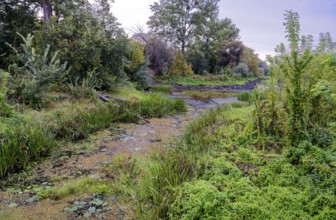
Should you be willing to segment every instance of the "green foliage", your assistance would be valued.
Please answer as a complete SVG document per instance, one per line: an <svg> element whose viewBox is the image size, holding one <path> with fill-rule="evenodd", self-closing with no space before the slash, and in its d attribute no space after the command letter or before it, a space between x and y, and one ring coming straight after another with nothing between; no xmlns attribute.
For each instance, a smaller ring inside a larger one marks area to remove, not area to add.
<svg viewBox="0 0 336 220"><path fill-rule="evenodd" d="M37 20L35 16L35 13L33 5L35 3L28 1L23 1L7 0L1 2L0 7L0 58L0 68L7 70L8 66L11 64L15 54L6 43L10 43L16 47L19 39L17 33L20 33L25 36L27 35L37 28L36 25Z"/></svg>
<svg viewBox="0 0 336 220"><path fill-rule="evenodd" d="M245 47L243 52L240 58L240 62L246 63L248 66L249 71L255 76L258 77L262 74L261 73L259 69L259 63L262 63L256 54L254 54L254 50L250 48L246 47Z"/></svg>
<svg viewBox="0 0 336 220"><path fill-rule="evenodd" d="M145 49L144 46L140 43L136 41L130 41L131 45L132 51L130 55L130 61L131 65L129 67L129 71L132 73L134 73L138 71L142 63L145 61L144 50Z"/></svg>
<svg viewBox="0 0 336 220"><path fill-rule="evenodd" d="M9 105L7 103L7 95L8 87L7 89L9 79L10 77L9 73L5 72L4 71L0 69L0 87L1 85L0 92L0 117L6 117L11 116L13 112L13 108Z"/></svg>
<svg viewBox="0 0 336 220"><path fill-rule="evenodd" d="M80 140L86 137L91 133L100 129L105 128L112 124L116 119L118 115L117 107L110 105L106 106L100 103L96 103L95 107L90 109L86 109L81 107L72 106L72 109L63 109L57 110L53 112L52 116L46 115L44 119L45 123L49 128L52 134L58 139L66 139L72 141Z"/></svg>
<svg viewBox="0 0 336 220"><path fill-rule="evenodd" d="M197 74L203 75L207 73L217 73L219 69L224 67L227 64L221 65L217 65L220 63L221 57L219 56L222 45L234 40L238 37L239 29L232 23L231 19L227 18L223 19L213 18L205 25L200 26L196 37L196 41L190 46L186 52L186 57L188 61L192 64L193 71Z"/></svg>
<svg viewBox="0 0 336 220"><path fill-rule="evenodd" d="M313 146L307 147L302 146L304 153L296 163L289 157L287 151L275 153L271 149L261 150L256 148L250 128L252 107L244 105L238 105L209 111L198 120L194 122L188 127L187 132L182 141L156 157L160 159L153 161L156 172L146 174L146 181L140 183L138 198L139 218L164 219L275 219L314 219L333 218L335 203L335 196L334 177L335 167L327 157L331 153ZM246 136L248 140L242 141Z"/></svg>
<svg viewBox="0 0 336 220"><path fill-rule="evenodd" d="M152 83L152 77L150 74L149 64L148 60L145 60L142 65L141 65L139 70L137 71L133 80L133 81L136 85L136 88L139 89L147 89L149 88L151 83Z"/></svg>
<svg viewBox="0 0 336 220"><path fill-rule="evenodd" d="M21 46L22 52L18 51L14 48L17 56L17 63L11 65L10 70L12 75L11 82L11 89L13 90L13 94L14 98L20 102L28 104L34 107L40 107L42 103L43 95L45 91L49 84L62 77L70 71L66 68L67 63L61 64L61 62L58 58L57 60L58 52L55 52L51 57L49 54L50 46L48 45L43 54L37 53L33 44L33 37L30 33L26 38L21 35L20 36L24 42Z"/></svg>
<svg viewBox="0 0 336 220"><path fill-rule="evenodd" d="M248 65L245 63L239 63L238 65L233 68L232 67L232 71L233 75L244 77L251 76L252 74L250 73Z"/></svg>
<svg viewBox="0 0 336 220"><path fill-rule="evenodd" d="M177 53L174 61L170 67L169 73L170 71L171 76L188 76L193 75L192 69L191 68L186 62L180 50Z"/></svg>
<svg viewBox="0 0 336 220"><path fill-rule="evenodd" d="M272 64L270 70L271 79L266 93L268 93L266 101L263 108L258 110L259 117L263 117L265 134L269 137L285 138L287 141L287 147L294 148L288 150L288 155L292 162L296 163L309 152L310 145L316 145L320 147L326 147L331 145L333 139L329 132L325 128L334 118L334 114L332 109L335 104L332 98L333 91L335 91L335 86L333 85L334 77L332 76L336 71L333 64L325 60L332 60L332 54L327 55L323 53L317 54L312 54L305 44L307 39L299 46L299 33L300 27L298 14L291 11L287 11L285 16L286 22L285 22L287 37L290 43L290 51L288 52L282 43L277 49L278 55L269 60Z"/></svg>
<svg viewBox="0 0 336 220"><path fill-rule="evenodd" d="M182 186L171 208L172 210L170 213L170 219L218 219L226 214L222 208L224 206L229 202L227 198L225 198L225 194L221 193L218 189L209 182L207 181L199 180L191 183L187 183Z"/></svg>
<svg viewBox="0 0 336 220"><path fill-rule="evenodd" d="M218 0L211 0L213 1L205 0L197 1L197 2L190 0L168 0L166 1L155 2L150 8L153 14L149 19L148 24L151 29L160 36L169 41L174 43L175 45L179 45L183 54L184 54L185 50L200 31L201 34L201 28L207 25L207 21L212 20L218 16Z"/></svg>
<svg viewBox="0 0 336 220"><path fill-rule="evenodd" d="M119 28L115 18L109 12L109 5L99 1L93 8L87 1L80 3L73 2L76 6L60 9L61 13L65 14L63 18L53 17L46 24L48 31L40 30L34 33L36 38L40 44L37 50L41 50L45 44L49 44L54 49L59 51L60 59L64 62L68 62L71 69L68 75L68 82L76 82L80 84L89 77L88 75L94 71L95 80L102 82L94 89L110 89L114 87L119 83L123 83L127 78L126 70L133 64L130 61L132 54L132 48L131 41L124 36L123 31ZM108 18L109 22L106 22Z"/></svg>

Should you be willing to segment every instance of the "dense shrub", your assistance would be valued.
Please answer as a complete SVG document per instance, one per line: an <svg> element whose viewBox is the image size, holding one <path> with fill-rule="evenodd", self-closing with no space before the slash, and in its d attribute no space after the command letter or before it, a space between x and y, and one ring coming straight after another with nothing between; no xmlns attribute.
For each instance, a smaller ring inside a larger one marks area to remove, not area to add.
<svg viewBox="0 0 336 220"><path fill-rule="evenodd" d="M177 53L174 61L170 67L169 71L172 77L173 76L185 76L192 75L193 73L191 68L187 63L184 58L180 50Z"/></svg>
<svg viewBox="0 0 336 220"><path fill-rule="evenodd" d="M154 37L154 38L149 39L146 45L146 56L150 62L149 66L156 76L161 76L168 72L169 68L173 61L174 57L174 53L173 49L168 46L168 45L158 38Z"/></svg>
<svg viewBox="0 0 336 220"><path fill-rule="evenodd" d="M141 201L139 217L171 219L238 219L242 218L253 219L296 219L300 218L311 219L319 219L328 218L334 214L335 200L334 177L335 167L326 156L330 153L313 146L307 147L303 152L304 156L298 156L299 160L294 163L286 154L280 151L276 154L272 149L266 150L256 149L253 136L250 136L251 112L251 107L241 104L227 107L208 112L200 119L190 125L185 136L182 141L169 150L158 156L159 160L153 162L157 172L151 172L139 190L145 190L138 194ZM241 141L248 136L247 140ZM146 196L141 194L147 192Z"/></svg>
<svg viewBox="0 0 336 220"><path fill-rule="evenodd" d="M41 107L41 105L44 93L49 84L62 77L68 73L67 63L62 64L58 57L58 52L54 52L53 56L49 55L50 46L48 45L43 54L36 52L35 48L33 45L33 36L29 34L26 38L20 35L20 36L24 42L19 50L14 49L17 56L16 63L10 66L10 71L12 75L10 86L13 93L11 95L19 102L28 104L34 107Z"/></svg>
<svg viewBox="0 0 336 220"><path fill-rule="evenodd" d="M249 69L248 65L245 63L239 63L238 65L232 68L232 71L233 75L238 76L245 77L249 76L253 76L253 73L250 72Z"/></svg>

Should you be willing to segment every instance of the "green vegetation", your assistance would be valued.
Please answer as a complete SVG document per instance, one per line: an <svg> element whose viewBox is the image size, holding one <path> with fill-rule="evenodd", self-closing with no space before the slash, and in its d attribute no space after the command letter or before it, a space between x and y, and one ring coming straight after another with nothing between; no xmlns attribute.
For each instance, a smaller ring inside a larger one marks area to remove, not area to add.
<svg viewBox="0 0 336 220"><path fill-rule="evenodd" d="M254 107L246 104L235 104L210 111L200 119L190 124L181 142L155 157L153 164L149 166L148 172L140 183L137 190L138 214L141 219L155 218L172 219L188 219L205 218L216 219L224 217L228 219L237 218L265 219L272 218L284 218L288 219L305 218L326 219L334 215L335 196L334 181L335 165L333 156L336 152L334 147L326 149L314 148L305 155L305 159L295 166L286 156L286 148L275 148L269 145L264 150L254 143L253 123L251 119Z"/></svg>
<svg viewBox="0 0 336 220"><path fill-rule="evenodd" d="M0 178L4 178L16 172L27 169L51 153L58 145L78 141L101 129L108 128L119 122L139 122L147 119L186 111L187 107L183 100L171 98L172 86L162 85L151 86L152 78L187 86L208 86L241 85L269 73L269 80L251 93L243 92L237 95L240 102L210 110L189 125L181 138L171 145L157 150L149 161L138 161L126 156L117 156L102 166L103 178L86 177L61 183L54 179L55 187L38 188L38 197L59 200L88 193L128 200L128 207L133 207L137 219L336 219L336 60L335 45L329 33L321 33L318 45L314 49L312 36L300 36L299 13L286 11L284 25L289 48L282 43L276 48L277 55L268 58L269 66L258 58L253 49L246 46L238 39L239 30L229 18L219 19L218 0L167 0L156 2L149 7L153 13L148 22L152 32L146 33L139 29L132 38L128 37L111 12L113 1L101 0L91 3L87 0L60 1L6 0L0 6ZM190 91L184 93L198 99L224 97L221 93ZM82 208L88 202L76 201L70 211ZM89 208L89 218L105 201L97 201L98 205ZM7 206L12 209L19 204L13 203Z"/></svg>
<svg viewBox="0 0 336 220"><path fill-rule="evenodd" d="M245 78L238 77L222 78L219 74L219 76L203 76L183 77L175 77L171 79L170 78L170 82L182 85L199 86L214 86L233 85L242 85L249 81L257 79L254 77L243 77Z"/></svg>
<svg viewBox="0 0 336 220"><path fill-rule="evenodd" d="M171 85L152 85L151 88L152 91L155 92L159 92L167 94L172 94L173 90L173 89Z"/></svg>
<svg viewBox="0 0 336 220"><path fill-rule="evenodd" d="M253 93L246 91L244 92L242 92L237 95L239 96L237 96L239 101L243 101L247 102L252 103L255 99L253 95Z"/></svg>
<svg viewBox="0 0 336 220"><path fill-rule="evenodd" d="M86 177L75 181L71 181L62 185L61 187L56 188L52 188L45 190L41 190L39 193L39 198L43 199L46 198L51 198L55 200L59 200L66 197L73 195L79 195L84 193L91 194L95 193L101 195L113 194L113 188L111 187L111 183L98 179Z"/></svg>
<svg viewBox="0 0 336 220"><path fill-rule="evenodd" d="M0 177L4 177L7 173L23 169L30 165L30 162L38 160L39 158L47 155L50 151L56 144L54 140L52 135L47 128L37 125L33 123L18 119L5 119L7 120L2 120L0 134L1 139L0 160Z"/></svg>
<svg viewBox="0 0 336 220"><path fill-rule="evenodd" d="M169 71L170 71L171 76L175 77L176 76L189 76L193 74L191 67L187 64L180 50L177 53L176 57L171 66Z"/></svg>
<svg viewBox="0 0 336 220"><path fill-rule="evenodd" d="M336 137L335 128L335 96L336 92L335 81L335 53L311 53L309 49L299 52L299 15L289 10L285 15L286 20L285 24L290 44L290 53L280 54L273 58L270 70L271 77L262 90L257 88L251 93L246 92L239 94L239 99L247 102L229 105L210 111L189 125L182 139L155 156L138 185L136 191L137 214L139 219L238 219L242 218L257 219L333 219L335 215L335 203L336 199L335 186Z"/></svg>
<svg viewBox="0 0 336 220"><path fill-rule="evenodd" d="M103 179L99 178L94 178L86 177L76 180L71 180L65 183L59 183L60 185L43 190L39 191L38 198L41 199L50 198L56 200L60 200L67 197L72 196L87 194L96 194L102 196L110 195L117 196L120 198L134 197L134 187L137 181L140 171L138 164L135 159L121 155L119 155L103 168L106 178Z"/></svg>
<svg viewBox="0 0 336 220"><path fill-rule="evenodd" d="M99 100L85 100L71 104L65 101L52 109L47 109L40 112L30 111L23 114L16 113L16 118L9 118L2 121L1 134L2 144L0 154L0 178L11 172L18 171L25 168L30 165L31 161L39 160L40 157L47 156L56 144L54 139L61 140L76 141L87 137L93 132L110 126L116 122L137 122L143 118L157 117L186 111L186 106L183 100L179 99L173 99L163 94L152 93L146 94L130 89L123 89L128 92L128 96L126 96L124 101L112 101L109 103L104 103ZM121 89L120 96L123 93Z"/></svg>

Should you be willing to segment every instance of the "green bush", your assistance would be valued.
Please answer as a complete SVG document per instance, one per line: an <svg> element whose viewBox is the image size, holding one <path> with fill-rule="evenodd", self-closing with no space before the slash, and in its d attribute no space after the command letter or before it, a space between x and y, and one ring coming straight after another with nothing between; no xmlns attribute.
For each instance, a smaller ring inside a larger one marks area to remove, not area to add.
<svg viewBox="0 0 336 220"><path fill-rule="evenodd" d="M227 215L226 210L222 208L228 205L230 201L225 193L219 192L217 188L207 181L202 180L198 180L191 183L187 183L183 185L177 193L176 198L174 202L171 207L170 216L169 214L170 219L181 219L185 220L194 219L220 219Z"/></svg>
<svg viewBox="0 0 336 220"><path fill-rule="evenodd" d="M248 76L254 76L254 74L253 73L249 71L249 68L247 64L245 63L239 63L238 65L232 68L232 74L235 76L247 77Z"/></svg>
<svg viewBox="0 0 336 220"><path fill-rule="evenodd" d="M44 94L46 89L50 83L60 78L68 73L67 65L66 61L63 65L57 57L59 52L56 52L50 57L49 51L51 47L48 45L43 54L35 51L35 47L33 45L33 36L29 33L26 38L20 35L24 43L18 52L15 48L11 48L16 52L17 59L16 62L10 66L10 71L12 75L10 86L13 92L12 96L18 101L22 103L28 104L33 107L40 108L42 103Z"/></svg>
<svg viewBox="0 0 336 220"><path fill-rule="evenodd" d="M184 58L180 50L177 53L177 54L174 61L170 67L169 71L172 77L173 76L186 76L193 75L193 72L191 68L187 63Z"/></svg>

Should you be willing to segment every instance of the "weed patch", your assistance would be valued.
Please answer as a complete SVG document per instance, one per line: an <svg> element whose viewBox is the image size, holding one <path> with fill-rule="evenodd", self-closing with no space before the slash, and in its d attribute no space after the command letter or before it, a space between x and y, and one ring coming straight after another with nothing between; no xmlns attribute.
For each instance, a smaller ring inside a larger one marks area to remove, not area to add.
<svg viewBox="0 0 336 220"><path fill-rule="evenodd" d="M255 146L255 138L252 134L254 129L251 120L253 106L243 103L239 103L209 111L199 119L191 123L181 141L157 156L151 165L145 179L139 181L137 197L138 211L139 218L182 219L223 219L239 219L243 218L254 219L296 219L300 218L309 219L319 219L330 218L334 213L336 197L335 192L335 167L332 158L327 156L336 149L322 149L312 146L305 148L305 154L293 164L286 150L274 150L271 146L261 149Z"/></svg>

